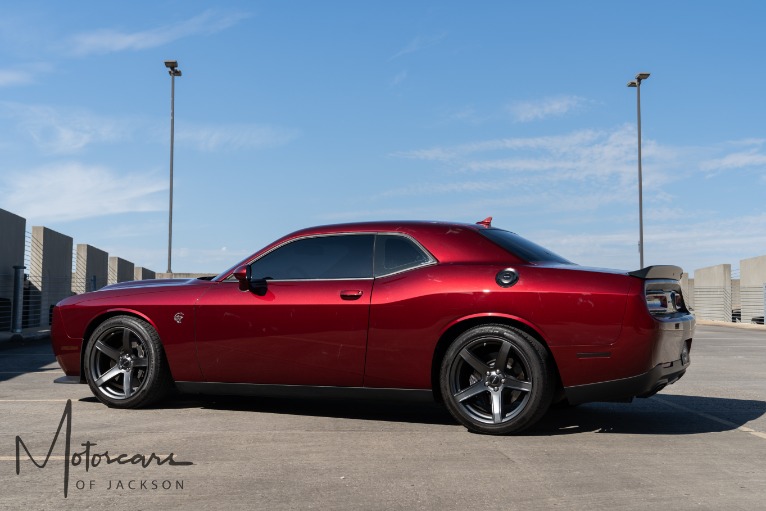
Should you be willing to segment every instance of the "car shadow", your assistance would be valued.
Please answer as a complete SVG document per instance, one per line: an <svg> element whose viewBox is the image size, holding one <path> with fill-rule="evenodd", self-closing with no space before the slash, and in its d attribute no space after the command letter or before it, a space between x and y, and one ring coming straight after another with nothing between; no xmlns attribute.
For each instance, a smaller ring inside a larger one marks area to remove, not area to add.
<svg viewBox="0 0 766 511"><path fill-rule="evenodd" d="M586 432L622 434L687 435L734 430L766 414L766 402L754 400L664 394L659 394L647 399L637 399L630 403L591 403L569 408L552 408L544 418L526 434L547 436L572 434Z"/></svg>
<svg viewBox="0 0 766 511"><path fill-rule="evenodd" d="M0 343L0 382L7 381L25 374L49 370L53 372L60 371L58 367L52 368L46 368L51 364L56 361L49 338L40 340L22 342L12 341L7 341Z"/></svg>
<svg viewBox="0 0 766 511"><path fill-rule="evenodd" d="M532 428L521 434L525 436L554 436L587 432L623 434L686 435L734 430L766 414L766 401L666 394L646 399L637 399L630 403L589 403L575 407L553 408ZM440 425L457 425L445 407L430 400L360 399L344 399L333 397L309 398L301 397L181 395L156 405L155 409L178 409L199 408L211 410L280 414L302 416Z"/></svg>
<svg viewBox="0 0 766 511"><path fill-rule="evenodd" d="M210 410L264 413L377 421L442 425L453 425L457 424L446 409L431 399L400 400L381 398L365 399L359 398L345 399L334 397L324 397L316 398L298 397L195 395L182 395L159 404L157 408L201 408Z"/></svg>

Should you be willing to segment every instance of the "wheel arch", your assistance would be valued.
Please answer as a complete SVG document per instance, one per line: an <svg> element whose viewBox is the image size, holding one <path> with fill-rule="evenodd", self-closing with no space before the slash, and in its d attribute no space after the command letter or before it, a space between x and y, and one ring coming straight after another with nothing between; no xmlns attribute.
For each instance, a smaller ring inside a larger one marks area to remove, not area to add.
<svg viewBox="0 0 766 511"><path fill-rule="evenodd" d="M119 308L106 310L91 319L84 331L80 352L80 382L86 383L84 370L85 364L85 354L89 340L94 331L102 324L109 319L118 316L131 316L146 322L156 330L157 328L153 321L147 316L135 310Z"/></svg>
<svg viewBox="0 0 766 511"><path fill-rule="evenodd" d="M557 377L560 381L559 371L552 353L544 337L537 328L519 318L513 316L487 313L460 318L449 325L444 331L437 342L432 359L430 380L433 394L436 401L442 403L441 389L439 383L440 373L442 361L451 343L464 332L477 326L492 324L500 324L518 329L537 339L545 348L548 352Z"/></svg>

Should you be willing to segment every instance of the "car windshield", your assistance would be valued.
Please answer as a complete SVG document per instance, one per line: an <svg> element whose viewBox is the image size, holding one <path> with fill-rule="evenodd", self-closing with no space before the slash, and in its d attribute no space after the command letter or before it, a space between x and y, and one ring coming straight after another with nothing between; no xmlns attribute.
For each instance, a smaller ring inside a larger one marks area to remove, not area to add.
<svg viewBox="0 0 766 511"><path fill-rule="evenodd" d="M518 257L528 262L552 262L566 264L576 264L512 232L494 228L478 230L480 233L504 249Z"/></svg>

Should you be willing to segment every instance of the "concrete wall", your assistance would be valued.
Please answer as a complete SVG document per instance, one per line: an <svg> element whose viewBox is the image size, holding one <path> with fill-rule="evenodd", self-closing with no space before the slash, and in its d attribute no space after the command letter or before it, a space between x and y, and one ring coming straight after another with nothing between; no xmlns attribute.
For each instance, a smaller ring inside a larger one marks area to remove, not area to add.
<svg viewBox="0 0 766 511"><path fill-rule="evenodd" d="M23 299L19 306L22 313L22 328L45 327L49 325L51 308L62 299L71 295L94 290L93 277L95 276L95 290L110 283L155 278L155 273L145 268L135 268L133 263L117 257L111 257L104 251L86 244L78 244L73 270L73 238L42 226L34 226L27 246L26 219L0 208L0 331L10 330L14 280L14 266L24 266L25 259L29 261L24 282Z"/></svg>
<svg viewBox="0 0 766 511"><path fill-rule="evenodd" d="M0 241L0 275L13 274L13 265L24 265L26 219L16 215L0 208Z"/></svg>
<svg viewBox="0 0 766 511"><path fill-rule="evenodd" d="M62 299L72 295L72 261L73 239L46 227L34 226L32 230L29 276L29 326L44 326L49 325L49 313L50 307Z"/></svg>
<svg viewBox="0 0 766 511"><path fill-rule="evenodd" d="M766 255L740 260L740 285L742 312L742 322L749 323L754 316L764 316L764 292L763 287L766 282Z"/></svg>
<svg viewBox="0 0 766 511"><path fill-rule="evenodd" d="M724 264L694 270L694 306L697 316L702 319L731 322L732 318L731 296L731 264Z"/></svg>
<svg viewBox="0 0 766 511"><path fill-rule="evenodd" d="M157 277L155 272L143 267L135 267L134 272L134 276L133 280L143 280L154 279Z"/></svg>
<svg viewBox="0 0 766 511"><path fill-rule="evenodd" d="M77 244L76 263L75 273L72 284L72 289L74 293L79 294L90 291L96 290L107 285L109 270L109 258L108 253L90 245L84 244Z"/></svg>
<svg viewBox="0 0 766 511"><path fill-rule="evenodd" d="M682 290L683 297L685 302L688 307L694 308L694 279L689 277L687 273L682 273L681 282L680 282Z"/></svg>
<svg viewBox="0 0 766 511"><path fill-rule="evenodd" d="M108 283L111 284L122 282L130 281L134 280L134 272L135 268L133 263L118 257L109 257L109 270Z"/></svg>
<svg viewBox="0 0 766 511"><path fill-rule="evenodd" d="M24 265L26 219L0 208L0 331L10 330L11 323L14 267Z"/></svg>

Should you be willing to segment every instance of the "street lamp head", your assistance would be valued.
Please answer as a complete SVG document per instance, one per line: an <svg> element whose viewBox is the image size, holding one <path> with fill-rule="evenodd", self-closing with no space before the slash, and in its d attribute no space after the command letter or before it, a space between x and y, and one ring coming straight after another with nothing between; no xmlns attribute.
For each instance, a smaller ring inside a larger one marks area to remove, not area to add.
<svg viewBox="0 0 766 511"><path fill-rule="evenodd" d="M650 73L640 73L636 75L636 79L640 81L643 80L647 79L650 75Z"/></svg>
<svg viewBox="0 0 766 511"><path fill-rule="evenodd" d="M169 74L173 77L180 76L182 76L182 73L180 69L178 69L178 65L177 61L173 60L167 60L163 62L168 69Z"/></svg>
<svg viewBox="0 0 766 511"><path fill-rule="evenodd" d="M627 83L628 88L629 87L638 87L638 82L636 81L631 81Z"/></svg>

